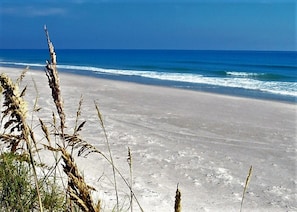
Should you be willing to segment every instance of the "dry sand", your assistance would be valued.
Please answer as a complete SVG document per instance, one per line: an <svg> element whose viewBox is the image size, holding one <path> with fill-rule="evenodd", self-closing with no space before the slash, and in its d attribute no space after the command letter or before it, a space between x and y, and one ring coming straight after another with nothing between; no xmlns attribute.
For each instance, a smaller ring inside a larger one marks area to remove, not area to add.
<svg viewBox="0 0 297 212"><path fill-rule="evenodd" d="M173 211L175 190L178 182L182 195L182 211L239 211L243 188L249 168L253 165L253 172L244 203L244 211L297 211L297 200L296 187L297 183L296 166L297 155L296 132L296 104L263 100L259 100L170 88L144 85L65 74L60 74L61 87L65 105L68 130L72 129L81 93L84 99L82 114L82 120L88 120L81 137L106 152L106 147L93 102L97 102L103 115L116 166L120 169L125 177L129 180L129 168L127 162L127 147L131 149L133 160L133 188L144 211ZM112 182L111 168L100 156L92 155L87 158L79 158L78 161L87 181L91 183L99 192L94 193L95 197L102 199L105 210L110 211L115 204L115 198ZM51 120L51 113L54 109L45 74L41 71L30 70L25 79L25 84L29 85L26 99L33 104L35 95L32 79L36 82L39 93L39 105L43 108L38 116L46 120ZM129 202L129 191L119 178L119 191L122 201ZM0 73L5 72L14 77L22 70L0 67ZM139 211L135 202L133 211Z"/></svg>

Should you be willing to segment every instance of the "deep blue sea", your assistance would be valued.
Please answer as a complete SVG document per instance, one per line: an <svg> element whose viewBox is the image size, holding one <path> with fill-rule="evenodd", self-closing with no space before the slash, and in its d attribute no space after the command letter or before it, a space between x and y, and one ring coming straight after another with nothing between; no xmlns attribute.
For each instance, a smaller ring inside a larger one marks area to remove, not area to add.
<svg viewBox="0 0 297 212"><path fill-rule="evenodd" d="M62 50L56 49L59 71L81 75L147 84L166 86L232 95L264 99L269 99L283 101L296 102L297 96L297 52L257 51L213 51L179 50ZM49 59L49 54L47 49L39 50L31 50L24 49L20 50L0 50L0 66L13 67L24 67L29 66L34 70L43 70L46 59Z"/></svg>

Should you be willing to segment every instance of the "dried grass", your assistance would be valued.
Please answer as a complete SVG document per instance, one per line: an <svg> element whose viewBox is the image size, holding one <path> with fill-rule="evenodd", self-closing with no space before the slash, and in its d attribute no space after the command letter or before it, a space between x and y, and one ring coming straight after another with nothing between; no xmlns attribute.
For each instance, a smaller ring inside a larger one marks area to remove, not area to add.
<svg viewBox="0 0 297 212"><path fill-rule="evenodd" d="M64 172L67 174L69 180L67 192L69 195L72 201L74 201L83 211L98 212L100 211L100 201L95 205L91 197L90 191L91 187L86 184L83 177L81 175L78 170L77 166L74 161L73 157L68 153L67 153L65 149L61 148L62 156L65 165L63 165Z"/></svg>
<svg viewBox="0 0 297 212"><path fill-rule="evenodd" d="M116 198L117 204L116 203L117 209L118 212L119 210L119 201L117 185L116 176L115 164L114 163L112 154L110 146L109 141L106 130L103 119L103 117L99 109L99 107L97 103L95 101L95 106L97 113L97 115L99 119L102 130L103 129L105 140L107 145L110 158L109 157L112 166L113 176L115 190L116 194Z"/></svg>
<svg viewBox="0 0 297 212"><path fill-rule="evenodd" d="M52 91L52 95L58 114L60 118L60 125L62 133L64 132L65 124L65 119L66 117L64 111L63 101L60 88L60 83L58 75L56 56L56 54L54 50L54 47L50 39L48 31L45 25L44 28L46 34L48 45L50 56L50 61L47 61L47 64L45 70L49 85Z"/></svg>
<svg viewBox="0 0 297 212"><path fill-rule="evenodd" d="M175 202L174 211L177 212L181 212L181 193L178 187L178 184L177 186L175 198Z"/></svg>
<svg viewBox="0 0 297 212"><path fill-rule="evenodd" d="M129 166L130 178L130 206L131 212L133 212L133 191L132 193L133 189L133 181L132 166L132 156L130 148L128 146L128 154L127 161Z"/></svg>
<svg viewBox="0 0 297 212"><path fill-rule="evenodd" d="M242 198L240 210L240 212L242 211L243 203L246 191L252 175L253 168L251 165L246 179L244 188Z"/></svg>

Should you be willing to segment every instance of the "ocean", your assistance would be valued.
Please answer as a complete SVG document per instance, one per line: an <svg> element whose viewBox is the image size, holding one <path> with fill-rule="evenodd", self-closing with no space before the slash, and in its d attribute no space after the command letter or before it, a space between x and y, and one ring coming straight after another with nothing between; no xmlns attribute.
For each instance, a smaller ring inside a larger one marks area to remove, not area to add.
<svg viewBox="0 0 297 212"><path fill-rule="evenodd" d="M217 51L183 50L110 50L56 49L59 72L66 72L75 74L108 79L163 86L217 93L253 98L266 99L281 101L286 101L296 103L297 95L297 52L265 51ZM0 66L22 68L28 66L34 70L42 70L49 58L49 54L47 49L31 50L25 49L19 50L13 49L2 49L0 52Z"/></svg>

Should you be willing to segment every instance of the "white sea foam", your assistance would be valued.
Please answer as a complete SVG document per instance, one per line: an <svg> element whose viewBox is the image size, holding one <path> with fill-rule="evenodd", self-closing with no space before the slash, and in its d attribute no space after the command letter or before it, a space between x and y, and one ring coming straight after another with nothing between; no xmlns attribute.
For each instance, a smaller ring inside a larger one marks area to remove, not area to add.
<svg viewBox="0 0 297 212"><path fill-rule="evenodd" d="M258 76L265 75L265 73L255 73L239 72L231 71L227 71L226 74L232 76L245 77Z"/></svg>
<svg viewBox="0 0 297 212"><path fill-rule="evenodd" d="M44 67L45 65L45 64L29 63L16 62L12 62L0 61L0 64L9 65L23 66L38 67Z"/></svg>

